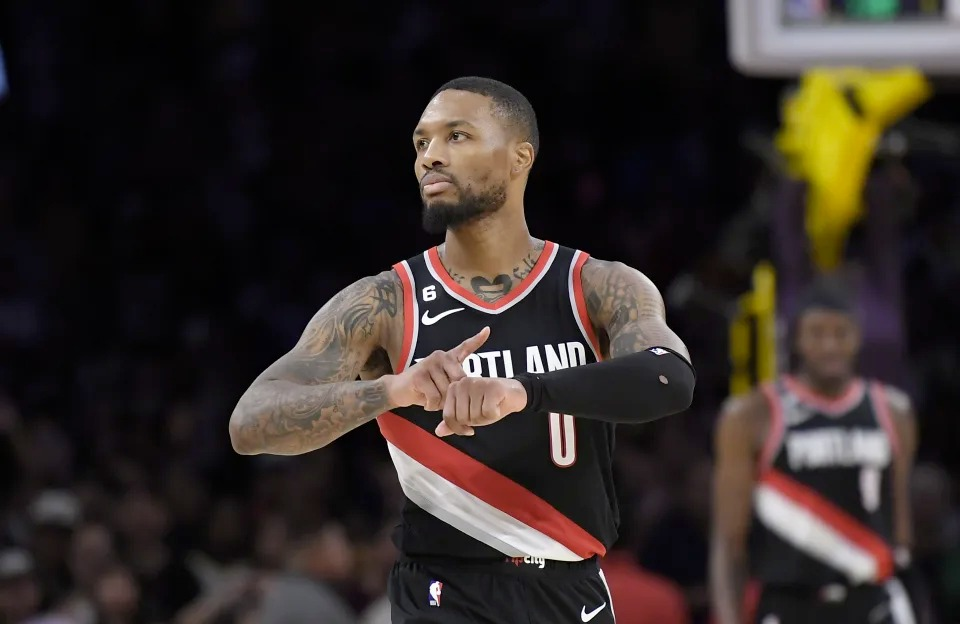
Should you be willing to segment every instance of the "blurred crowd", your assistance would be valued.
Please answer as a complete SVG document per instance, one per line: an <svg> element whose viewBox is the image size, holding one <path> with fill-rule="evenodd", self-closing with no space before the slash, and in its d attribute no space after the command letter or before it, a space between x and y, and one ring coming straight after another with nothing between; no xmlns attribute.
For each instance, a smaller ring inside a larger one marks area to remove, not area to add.
<svg viewBox="0 0 960 624"><path fill-rule="evenodd" d="M526 92L539 113L543 147L528 193L528 216L533 233L638 267L662 287L672 323L698 361L698 393L690 413L618 434L617 475L623 503L623 538L605 564L622 622L701 623L708 621L706 574L712 422L727 390L726 316L734 297L749 287L750 267L766 255L777 185L762 159L745 147L742 133L775 127L779 84L736 76L725 61L722 2L699 8L669 1L568 0L442 5L420 1L389 4L359 16L349 4L268 4L260 0L98 2L35 0L0 5L0 35L11 89L0 107L0 615L6 621L50 624L388 622L382 592L395 553L389 538L402 496L377 428L363 427L323 450L296 458L235 456L225 426L236 400L257 373L293 343L312 313L340 288L437 242L421 232L409 134L430 93L445 80L463 74L492 75ZM919 555L942 623L960 622L960 525L955 504L958 349L960 199L954 165L931 155L894 170L909 179L894 241L902 256L906 357L896 365L918 402L923 440L914 491ZM950 99L928 115L957 109Z"/></svg>

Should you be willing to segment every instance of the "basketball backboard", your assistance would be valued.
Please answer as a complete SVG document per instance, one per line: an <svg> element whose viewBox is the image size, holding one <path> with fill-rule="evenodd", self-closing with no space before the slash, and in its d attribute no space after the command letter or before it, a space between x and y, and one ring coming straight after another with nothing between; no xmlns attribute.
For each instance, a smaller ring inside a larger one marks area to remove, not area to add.
<svg viewBox="0 0 960 624"><path fill-rule="evenodd" d="M911 65L931 76L951 76L960 74L960 0L727 0L730 59L736 68L746 75L777 77L793 77L812 67L855 65L876 68Z"/></svg>

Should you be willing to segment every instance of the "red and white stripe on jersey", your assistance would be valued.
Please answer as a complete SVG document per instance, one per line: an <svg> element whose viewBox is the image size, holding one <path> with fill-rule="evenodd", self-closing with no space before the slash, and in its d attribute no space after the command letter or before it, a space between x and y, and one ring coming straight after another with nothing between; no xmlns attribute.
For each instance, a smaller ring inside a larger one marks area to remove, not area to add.
<svg viewBox="0 0 960 624"><path fill-rule="evenodd" d="M854 583L863 582L879 583L890 577L894 569L893 551L880 536L814 490L800 483L779 471L770 469L761 476L754 491L754 501L757 517L773 533L807 555L843 573Z"/></svg>
<svg viewBox="0 0 960 624"><path fill-rule="evenodd" d="M450 296L473 309L494 314L498 314L512 307L528 295L544 276L552 264L557 254L558 244L545 240L544 247L530 273L521 282L516 289L511 291L505 296L491 303L482 300L452 279L440 260L438 248L434 247L424 251L425 264L431 274Z"/></svg>
<svg viewBox="0 0 960 624"><path fill-rule="evenodd" d="M586 342L592 350L597 361L602 360L600 345L589 317L582 286L582 268L590 256L584 252L577 250L574 254L571 263L568 280L568 288L574 317L581 332Z"/></svg>
<svg viewBox="0 0 960 624"><path fill-rule="evenodd" d="M399 365L394 373L399 373L410 366L416 346L419 324L418 319L419 315L414 276L406 260L393 265L393 269L397 272L402 284L403 296L403 337Z"/></svg>
<svg viewBox="0 0 960 624"><path fill-rule="evenodd" d="M407 498L428 512L459 530L509 556L533 556L562 561L579 561L595 555L603 556L607 550L596 538L535 494L418 426L395 414L386 412L377 419L382 434L385 438L403 490Z"/></svg>

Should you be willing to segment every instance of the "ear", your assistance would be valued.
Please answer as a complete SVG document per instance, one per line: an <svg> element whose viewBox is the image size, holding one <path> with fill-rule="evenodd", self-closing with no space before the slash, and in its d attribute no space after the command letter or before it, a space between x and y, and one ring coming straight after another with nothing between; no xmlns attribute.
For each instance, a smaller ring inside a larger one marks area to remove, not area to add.
<svg viewBox="0 0 960 624"><path fill-rule="evenodd" d="M515 146L513 156L512 172L515 176L526 173L532 166L535 156L533 146L528 142L520 142Z"/></svg>

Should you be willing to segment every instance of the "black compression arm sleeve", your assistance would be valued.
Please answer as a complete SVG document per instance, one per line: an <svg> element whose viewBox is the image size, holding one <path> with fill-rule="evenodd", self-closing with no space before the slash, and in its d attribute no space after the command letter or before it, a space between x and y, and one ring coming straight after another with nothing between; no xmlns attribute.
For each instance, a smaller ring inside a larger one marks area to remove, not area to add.
<svg viewBox="0 0 960 624"><path fill-rule="evenodd" d="M528 403L524 411L546 411L620 423L641 423L683 411L691 405L695 381L695 371L683 357L666 348L655 347L644 351L601 362L544 373L527 373L514 376L527 390Z"/></svg>

